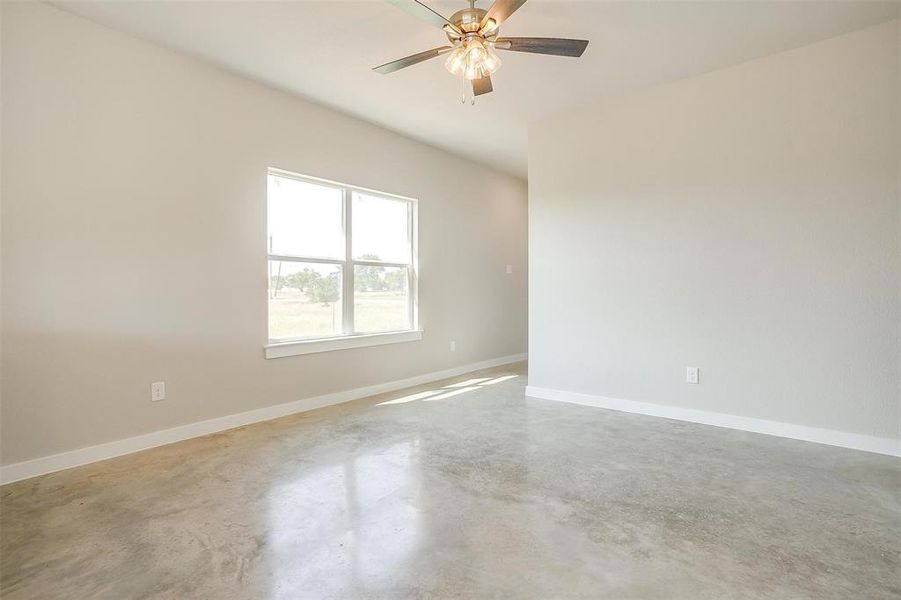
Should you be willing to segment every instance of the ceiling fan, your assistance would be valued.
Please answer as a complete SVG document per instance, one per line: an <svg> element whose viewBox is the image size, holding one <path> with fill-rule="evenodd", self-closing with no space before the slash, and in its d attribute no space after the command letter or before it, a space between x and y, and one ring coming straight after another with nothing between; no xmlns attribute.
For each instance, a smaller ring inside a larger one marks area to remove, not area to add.
<svg viewBox="0 0 901 600"><path fill-rule="evenodd" d="M583 40L554 38L498 37L500 25L519 8L524 4L526 0L496 0L487 11L475 7L475 0L468 0L470 6L446 18L417 0L385 0L391 4L424 21L443 30L451 44L420 52L373 68L377 73L388 74L444 54L449 53L445 66L449 72L462 78L464 91L463 102L475 103L475 97L493 91L491 76L502 63L494 50L502 50L574 57L580 57L590 42Z"/></svg>

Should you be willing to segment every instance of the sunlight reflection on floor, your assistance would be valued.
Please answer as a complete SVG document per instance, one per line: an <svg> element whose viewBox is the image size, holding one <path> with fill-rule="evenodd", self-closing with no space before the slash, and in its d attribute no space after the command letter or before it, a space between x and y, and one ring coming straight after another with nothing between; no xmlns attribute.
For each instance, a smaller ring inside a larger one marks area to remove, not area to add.
<svg viewBox="0 0 901 600"><path fill-rule="evenodd" d="M498 377L480 384L481 385L492 385L518 377L517 375L507 375L505 376Z"/></svg>
<svg viewBox="0 0 901 600"><path fill-rule="evenodd" d="M400 404L422 399L439 394L441 390L431 390L413 394L392 400L383 402L378 404L379 406L383 405Z"/></svg>
<svg viewBox="0 0 901 600"><path fill-rule="evenodd" d="M460 382L445 386L445 388L456 388L467 387L483 382L488 381L491 377L485 377L483 378L474 378L470 379Z"/></svg>
<svg viewBox="0 0 901 600"><path fill-rule="evenodd" d="M494 378L474 378L452 384L447 385L440 389L423 391L379 403L378 406L408 403L419 400L428 401L440 400L450 398L471 391L477 390L484 386L492 385L506 381L518 377L517 375L507 375Z"/></svg>
<svg viewBox="0 0 901 600"><path fill-rule="evenodd" d="M436 400L440 400L453 397L467 392L475 390L480 389L479 387L467 387L457 389L435 396L424 399L427 402Z"/></svg>

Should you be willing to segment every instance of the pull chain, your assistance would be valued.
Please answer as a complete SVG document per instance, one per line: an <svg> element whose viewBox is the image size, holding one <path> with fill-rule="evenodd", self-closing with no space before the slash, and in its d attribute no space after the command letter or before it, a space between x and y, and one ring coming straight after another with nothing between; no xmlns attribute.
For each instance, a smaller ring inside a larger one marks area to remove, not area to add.
<svg viewBox="0 0 901 600"><path fill-rule="evenodd" d="M462 79L463 84L463 88L461 102L465 105L468 99L470 104L474 106L475 102L475 97L472 82L464 77L460 79Z"/></svg>

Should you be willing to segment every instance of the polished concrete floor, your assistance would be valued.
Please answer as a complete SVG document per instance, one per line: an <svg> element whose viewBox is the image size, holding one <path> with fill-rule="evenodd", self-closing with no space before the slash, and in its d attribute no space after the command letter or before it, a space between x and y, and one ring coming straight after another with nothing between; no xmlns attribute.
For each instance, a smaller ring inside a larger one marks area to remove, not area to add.
<svg viewBox="0 0 901 600"><path fill-rule="evenodd" d="M524 397L525 372L522 364L243 428L2 487L0 542L3 598L218 598L540 598L687 599L772 598L901 599L901 460L789 440Z"/></svg>

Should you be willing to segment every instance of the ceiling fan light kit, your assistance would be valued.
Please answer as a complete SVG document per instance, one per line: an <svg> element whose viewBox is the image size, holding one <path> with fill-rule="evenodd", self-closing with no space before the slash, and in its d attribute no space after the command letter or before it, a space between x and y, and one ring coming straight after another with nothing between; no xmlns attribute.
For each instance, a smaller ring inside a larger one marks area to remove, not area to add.
<svg viewBox="0 0 901 600"><path fill-rule="evenodd" d="M493 91L491 77L500 67L502 63L495 50L502 50L574 57L581 56L588 44L587 40L552 38L498 38L500 25L527 0L496 0L488 10L475 8L475 0L469 0L469 7L455 13L449 18L445 18L418 0L386 0L391 4L420 19L443 30L452 45L435 48L378 66L372 69L382 74L387 74L449 52L444 66L450 73L461 78L463 82L463 102L475 103L475 97Z"/></svg>
<svg viewBox="0 0 901 600"><path fill-rule="evenodd" d="M491 76L501 65L501 60L497 55L491 43L479 37L469 37L458 43L445 62L445 66L451 74L462 77L468 80L480 79Z"/></svg>

